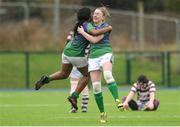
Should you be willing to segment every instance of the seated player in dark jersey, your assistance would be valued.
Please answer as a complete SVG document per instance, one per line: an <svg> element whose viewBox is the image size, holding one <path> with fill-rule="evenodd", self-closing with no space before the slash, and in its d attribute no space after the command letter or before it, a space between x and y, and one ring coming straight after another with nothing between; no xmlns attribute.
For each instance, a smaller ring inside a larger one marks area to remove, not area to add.
<svg viewBox="0 0 180 127"><path fill-rule="evenodd" d="M153 111L157 110L157 109L159 105L159 101L156 99L155 98L155 94L156 90L155 85L152 81L148 80L146 76L142 75L140 75L137 80L137 82L135 82L131 88L131 90L128 95L128 96L123 98L122 100L123 104L123 108L126 109L128 109L128 107L132 109L133 110L138 110ZM133 98L137 93L137 100L133 100Z"/></svg>

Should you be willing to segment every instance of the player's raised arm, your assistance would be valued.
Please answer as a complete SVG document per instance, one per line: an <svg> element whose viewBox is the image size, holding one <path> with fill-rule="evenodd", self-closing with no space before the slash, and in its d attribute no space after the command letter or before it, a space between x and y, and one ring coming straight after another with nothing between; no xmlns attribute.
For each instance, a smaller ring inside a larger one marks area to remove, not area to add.
<svg viewBox="0 0 180 127"><path fill-rule="evenodd" d="M88 33L94 36L96 36L101 35L105 33L113 31L112 30L112 26L108 24L107 24L103 27L99 29L95 29L94 25L92 23L88 23L86 26L86 28L84 30Z"/></svg>
<svg viewBox="0 0 180 127"><path fill-rule="evenodd" d="M81 34L89 41L93 43L96 43L100 41L104 36L105 35L93 36L85 32L82 26L80 27L78 27L77 31Z"/></svg>

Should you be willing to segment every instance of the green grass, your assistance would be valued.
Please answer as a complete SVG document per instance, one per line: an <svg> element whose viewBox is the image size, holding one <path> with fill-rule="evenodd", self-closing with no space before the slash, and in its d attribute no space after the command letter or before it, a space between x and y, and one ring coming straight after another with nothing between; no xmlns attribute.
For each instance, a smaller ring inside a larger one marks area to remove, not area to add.
<svg viewBox="0 0 180 127"><path fill-rule="evenodd" d="M25 60L24 62L25 56L22 54L1 54L0 57L0 82L1 86L0 87L11 88L20 88L24 87L25 81Z"/></svg>
<svg viewBox="0 0 180 127"><path fill-rule="evenodd" d="M1 54L0 57L0 80L0 84L1 84L0 88L24 88L26 83L26 78L25 80L26 74L26 69L25 58L24 54ZM56 71L60 70L61 66L61 59L60 54L31 54L29 58L29 74L30 88L34 88L34 85L35 83L42 75L47 74L47 75L55 72ZM51 85L46 86L49 88L56 87L65 87L69 86L69 80L67 79L68 80L63 80L59 83L60 82L52 82ZM61 82L61 86L60 84Z"/></svg>
<svg viewBox="0 0 180 127"><path fill-rule="evenodd" d="M131 126L138 125L148 125L169 126L180 125L180 97L179 99L180 94L179 90L159 90L157 93L157 97L160 101L160 106L158 110L154 112L133 111L129 111L123 112L118 110L115 105L109 91L105 90L104 93L104 98L105 108L108 115L108 122L104 124L99 123L99 113L93 97L91 94L87 113L82 113L79 111L78 113L74 114L69 113L70 106L66 99L68 95L68 91L59 90L53 91L48 91L41 89L41 91L0 91L0 126L5 126L9 125L18 126L31 126L35 125L38 126L61 125L72 126L70 125L77 126L104 125L117 125L115 126L127 125ZM126 95L127 91L120 92L121 97Z"/></svg>
<svg viewBox="0 0 180 127"><path fill-rule="evenodd" d="M34 84L40 77L41 76L45 74L48 75L60 70L61 68L61 55L60 53L58 54L34 54L30 56L30 88L33 88L34 86ZM66 87L68 86L69 88L69 79L65 79L67 80L62 80L59 82L55 81L57 82L51 82L51 84L47 86L47 88L58 87Z"/></svg>

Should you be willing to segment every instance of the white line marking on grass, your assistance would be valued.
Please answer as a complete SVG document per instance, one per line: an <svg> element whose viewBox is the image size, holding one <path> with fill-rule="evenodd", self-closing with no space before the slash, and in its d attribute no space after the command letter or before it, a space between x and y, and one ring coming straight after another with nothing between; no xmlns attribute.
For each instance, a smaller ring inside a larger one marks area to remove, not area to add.
<svg viewBox="0 0 180 127"><path fill-rule="evenodd" d="M110 115L112 116L108 116L108 118L116 119L114 118L118 119L116 118L121 119L132 119L137 118L135 119L139 118L137 119L141 118L139 119L144 118L142 119L146 118L144 119L154 118L152 119L157 118L170 118L168 117L180 118L180 115L163 115L149 116L135 115L137 116L123 116L125 115L122 116L118 115L114 116ZM58 118L63 119L69 119L67 118L76 119L85 119L89 118L96 119L99 117L91 116L55 116L57 117L52 117L49 119L54 119L55 118L60 119Z"/></svg>
<svg viewBox="0 0 180 127"><path fill-rule="evenodd" d="M67 106L70 104L68 103L65 103L61 104L0 104L0 107L2 108L6 108L21 107L54 107ZM180 105L180 103L176 102L177 103L165 103L163 104L170 105ZM108 106L112 106L112 107L116 104L107 103L103 105ZM89 104L89 107L95 107L97 106L93 104Z"/></svg>
<svg viewBox="0 0 180 127"><path fill-rule="evenodd" d="M23 104L19 105L15 104L1 104L0 107L3 108L7 108L20 107L58 107L63 105L61 104Z"/></svg>
<svg viewBox="0 0 180 127"><path fill-rule="evenodd" d="M68 103L66 104L62 103L64 104L0 104L0 107L6 108L10 108L13 107L11 108L16 107L55 107L64 106L68 106L69 104ZM105 104L105 106L115 106L112 104ZM95 107L97 106L93 104L89 104L89 106L94 107Z"/></svg>

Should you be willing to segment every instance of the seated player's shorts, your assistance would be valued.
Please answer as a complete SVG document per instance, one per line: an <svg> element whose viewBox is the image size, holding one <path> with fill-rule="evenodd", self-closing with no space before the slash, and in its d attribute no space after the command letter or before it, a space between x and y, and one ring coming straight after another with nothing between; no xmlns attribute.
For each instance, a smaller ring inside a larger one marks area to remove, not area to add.
<svg viewBox="0 0 180 127"><path fill-rule="evenodd" d="M89 72L97 70L102 70L102 68L103 64L109 62L113 63L113 54L111 53L107 53L97 58L89 58L88 61L88 70Z"/></svg>
<svg viewBox="0 0 180 127"><path fill-rule="evenodd" d="M87 58L85 57L72 57L66 56L63 52L62 57L62 63L67 64L71 63L72 65L78 68L80 68L84 67L88 65L87 60Z"/></svg>
<svg viewBox="0 0 180 127"><path fill-rule="evenodd" d="M143 102L138 100L137 102L136 100L136 102L138 106L138 110L143 110L146 106L147 104L148 106L149 101Z"/></svg>
<svg viewBox="0 0 180 127"><path fill-rule="evenodd" d="M137 102L138 108L138 110L144 110L146 108L150 101L143 102L138 100ZM154 98L153 105L154 105L154 109L152 110L157 110L157 109L159 105L159 100L155 99Z"/></svg>
<svg viewBox="0 0 180 127"><path fill-rule="evenodd" d="M78 79L82 77L82 74L78 71L76 67L73 67L73 68L69 76L71 78Z"/></svg>

